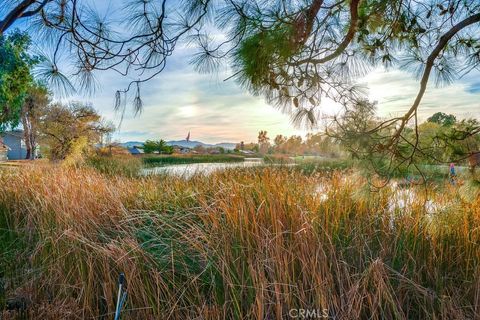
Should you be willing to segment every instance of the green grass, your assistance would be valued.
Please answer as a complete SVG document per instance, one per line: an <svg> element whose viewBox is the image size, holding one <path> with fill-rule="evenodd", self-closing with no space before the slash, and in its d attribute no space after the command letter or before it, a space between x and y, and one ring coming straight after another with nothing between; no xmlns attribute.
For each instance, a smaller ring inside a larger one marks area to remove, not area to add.
<svg viewBox="0 0 480 320"><path fill-rule="evenodd" d="M429 182L443 183L445 181L449 180L449 165L435 165L419 164L417 167L411 166L408 168L401 166L391 173L391 177L397 179L407 179L410 181L415 181L420 182L424 179ZM456 167L456 172L457 178L463 179L468 178L468 169L465 167Z"/></svg>
<svg viewBox="0 0 480 320"><path fill-rule="evenodd" d="M240 162L244 161L244 157L237 155L185 155L155 156L151 156L147 155L142 157L143 163L147 166L157 166L179 164L204 163L213 163L236 162Z"/></svg>
<svg viewBox="0 0 480 320"><path fill-rule="evenodd" d="M279 154L267 154L269 155L265 155L263 158L264 163L269 164L287 164L294 163L294 160L289 155Z"/></svg>
<svg viewBox="0 0 480 320"><path fill-rule="evenodd" d="M30 235L30 236L23 232L14 229L16 222L10 220L11 217L3 206L0 205L0 310L6 307L7 288L14 288L22 284L22 283L27 278L23 275L28 271L28 252L34 248L28 246L34 238Z"/></svg>
<svg viewBox="0 0 480 320"><path fill-rule="evenodd" d="M342 170L354 167L354 161L349 159L339 158L338 159L332 158L303 158L295 161L296 164L295 169L305 174L311 174L317 172L321 172L338 170Z"/></svg>
<svg viewBox="0 0 480 320"><path fill-rule="evenodd" d="M86 165L95 169L100 172L110 176L118 176L135 177L139 175L142 167L142 161L138 158L132 156L124 155L108 156L94 155L86 158Z"/></svg>

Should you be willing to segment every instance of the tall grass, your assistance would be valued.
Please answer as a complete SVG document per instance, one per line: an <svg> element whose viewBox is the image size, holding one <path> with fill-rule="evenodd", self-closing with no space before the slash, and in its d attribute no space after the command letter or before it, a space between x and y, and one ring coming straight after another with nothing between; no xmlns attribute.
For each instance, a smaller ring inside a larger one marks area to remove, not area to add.
<svg viewBox="0 0 480 320"><path fill-rule="evenodd" d="M354 161L350 159L342 158L335 158L313 159L308 159L303 160L295 160L296 165L296 169L300 171L305 174L311 174L319 171L324 172L339 170L343 170L351 168L354 166Z"/></svg>
<svg viewBox="0 0 480 320"><path fill-rule="evenodd" d="M139 158L129 155L117 155L113 156L103 155L92 155L87 158L85 162L86 165L95 169L100 172L110 176L118 176L135 177L139 176L142 168L142 162Z"/></svg>
<svg viewBox="0 0 480 320"><path fill-rule="evenodd" d="M31 319L87 318L113 314L118 272L125 272L128 280L128 301L123 319L285 319L292 308L319 309L338 319L460 319L480 317L480 232L480 200L464 203L453 187L447 186L440 192L420 189L408 207L391 209L392 189L385 188L366 196L360 192L364 181L347 173L305 174L298 170L283 167L230 170L187 180L168 176L134 179L123 176L111 177L89 169L45 168L39 170L32 168L0 171L0 238L2 242L1 264L7 284L1 303L21 298L29 301L26 312ZM438 212L430 214L424 204L427 197L438 202Z"/></svg>
<svg viewBox="0 0 480 320"><path fill-rule="evenodd" d="M244 161L244 157L237 155L225 155L221 154L217 155L182 155L160 156L146 156L142 157L144 164L148 166L157 166L177 164L205 163L215 163L236 162L240 162Z"/></svg>

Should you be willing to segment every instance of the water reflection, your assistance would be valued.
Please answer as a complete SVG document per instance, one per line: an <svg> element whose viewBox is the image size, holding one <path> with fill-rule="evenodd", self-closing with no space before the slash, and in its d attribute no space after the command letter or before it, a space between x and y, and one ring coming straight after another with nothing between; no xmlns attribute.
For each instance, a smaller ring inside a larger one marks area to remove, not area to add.
<svg viewBox="0 0 480 320"><path fill-rule="evenodd" d="M408 186L400 185L394 180L390 185L390 195L385 212L391 215L400 214L408 214L412 212L412 207L418 204L419 198L423 200L423 195L418 194L420 191ZM426 199L423 203L426 215L430 218L433 215L445 208L445 205L442 205L431 199ZM321 202L323 202L329 199L329 194L330 186L322 182L315 186L314 194L318 197ZM347 180L347 177L342 178Z"/></svg>

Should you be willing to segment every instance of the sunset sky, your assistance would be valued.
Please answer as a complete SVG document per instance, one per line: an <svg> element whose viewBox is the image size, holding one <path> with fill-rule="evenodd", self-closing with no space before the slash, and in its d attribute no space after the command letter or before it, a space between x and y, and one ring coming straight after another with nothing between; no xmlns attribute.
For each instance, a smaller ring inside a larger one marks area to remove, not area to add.
<svg viewBox="0 0 480 320"><path fill-rule="evenodd" d="M169 62L167 69L160 76L141 86L144 103L144 112L135 118L129 111L119 131L115 134L114 138L121 141L140 140L160 138L171 140L184 139L188 131L192 131L192 139L210 143L227 141L236 142L241 140L255 141L259 130L267 130L271 137L280 134L288 135L297 134L304 135L307 131L296 129L290 122L290 118L267 104L262 97L254 97L232 80L224 82L228 74L208 75L196 73L188 62L191 49L185 48L176 52ZM424 119L434 113L440 111L451 113L461 117L480 117L480 73L473 73L468 76L447 87L437 88L430 84L419 111L420 117ZM381 116L397 115L409 108L418 90L418 81L410 74L397 69L387 70L378 69L373 71L360 81L369 87L369 99L378 101L378 111ZM113 101L115 89L124 88L128 80L114 74L102 73L97 75L101 88L94 97L81 99L90 101L108 119L118 123L120 117L113 112ZM324 100L323 111L332 114L336 109L333 103Z"/></svg>
<svg viewBox="0 0 480 320"><path fill-rule="evenodd" d="M266 104L262 97L254 97L232 80L222 81L232 74L228 72L214 75L206 75L195 72L189 62L194 49L181 44L177 47L173 56L169 58L167 67L164 72L141 87L144 106L143 113L135 117L128 110L122 125L113 137L116 141L124 141L154 139L184 139L190 130L192 139L210 143L221 142L255 141L259 130L267 130L270 137L280 134L288 135L297 134L305 135L306 131L294 128L288 116ZM419 110L421 121L436 112L441 111L454 114L458 117L480 117L480 72L476 71L457 81L453 85L441 88L436 88L430 84ZM369 99L378 102L378 111L381 116L398 115L410 107L418 90L418 81L409 73L396 69L389 70L377 69L358 81L369 87ZM94 96L88 97L78 96L73 99L91 102L96 109L108 120L118 124L121 117L113 111L114 94L117 89L123 89L134 78L125 78L111 72L97 72L96 76L99 84L99 89ZM113 12L118 3L113 1L97 2L90 2L101 12ZM322 112L333 113L337 109L332 102L323 101Z"/></svg>

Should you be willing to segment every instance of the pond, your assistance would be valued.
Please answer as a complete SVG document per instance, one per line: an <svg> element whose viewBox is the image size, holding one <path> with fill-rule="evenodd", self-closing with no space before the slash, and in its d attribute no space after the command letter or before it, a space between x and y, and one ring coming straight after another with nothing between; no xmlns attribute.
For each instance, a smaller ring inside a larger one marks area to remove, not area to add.
<svg viewBox="0 0 480 320"><path fill-rule="evenodd" d="M276 164L266 164L261 158L246 158L244 162L222 163L201 163L168 165L142 169L143 175L149 175L166 174L186 178L190 178L196 174L208 175L214 172L231 168L245 168L269 165L274 166ZM391 185L392 189L392 195L389 200L386 212L392 215L392 219L398 213L408 213L414 203L418 195L416 190L412 188L400 186L395 180ZM429 198L424 204L426 214L430 216L440 211L443 207ZM328 200L329 186L321 183L316 186L315 193L322 202ZM296 164L287 164L291 166Z"/></svg>
<svg viewBox="0 0 480 320"><path fill-rule="evenodd" d="M253 159L246 158L244 162L220 163L204 163L182 164L177 164L143 169L142 173L146 175L165 174L184 177L189 178L196 174L203 174L207 175L219 170L222 170L230 168L245 168L258 166L265 165L262 159L251 158Z"/></svg>
<svg viewBox="0 0 480 320"><path fill-rule="evenodd" d="M390 214L392 218L397 214L410 214L413 206L418 203L419 191L412 187L408 187L400 186L395 180L390 184L391 190L391 195L388 201L388 205L385 209L386 213ZM427 218L432 218L432 216L445 208L447 204L440 204L431 199L426 199L423 204ZM324 183L319 183L314 190L315 194L322 202L329 199L330 186Z"/></svg>

